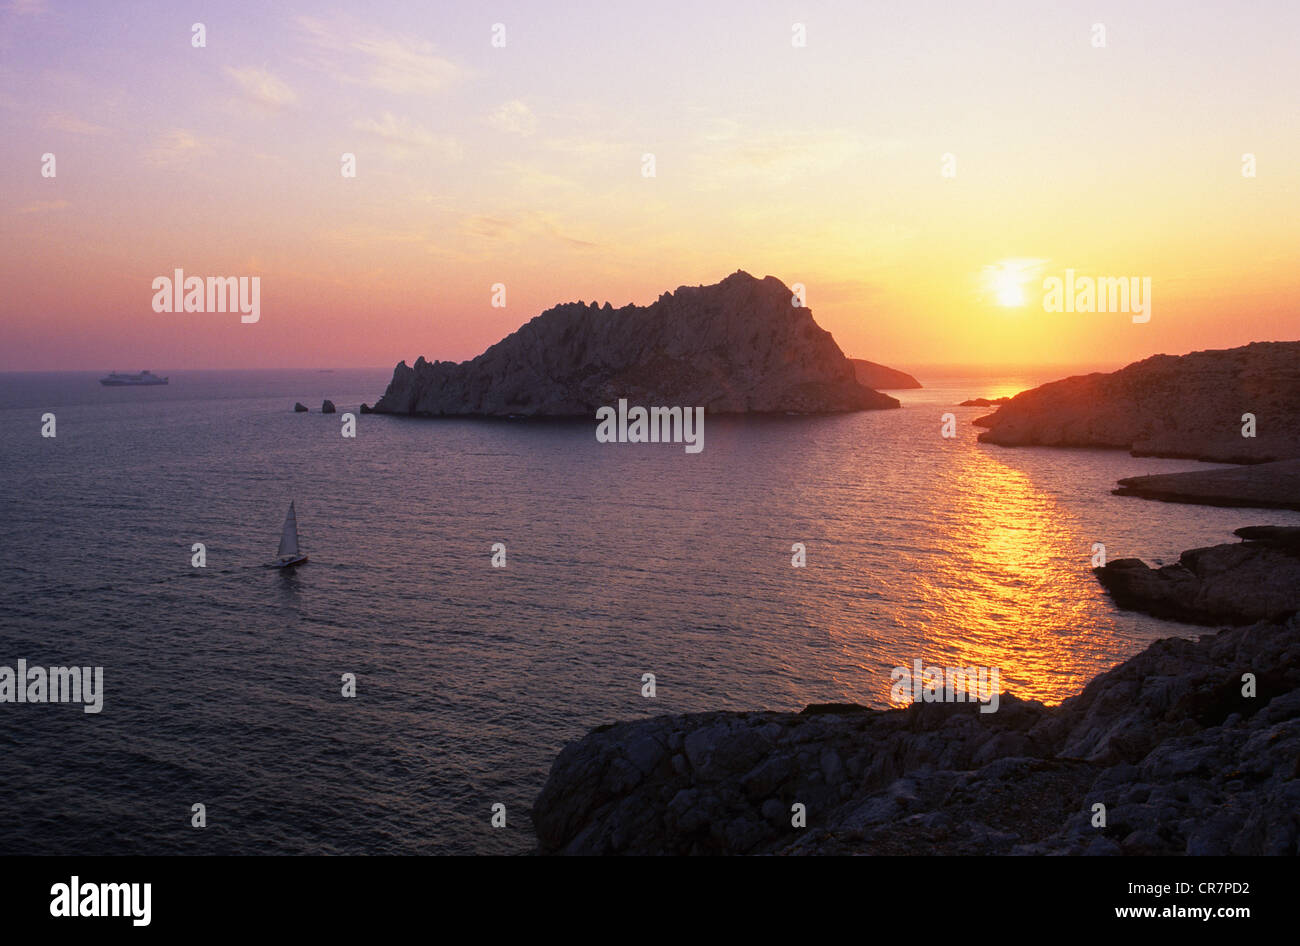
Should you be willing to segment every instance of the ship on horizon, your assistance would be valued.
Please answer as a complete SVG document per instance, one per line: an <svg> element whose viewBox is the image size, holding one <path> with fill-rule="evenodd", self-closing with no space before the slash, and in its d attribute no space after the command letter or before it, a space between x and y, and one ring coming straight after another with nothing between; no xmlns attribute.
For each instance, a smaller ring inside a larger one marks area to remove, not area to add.
<svg viewBox="0 0 1300 946"><path fill-rule="evenodd" d="M164 385L168 384L168 378L156 376L147 370L134 374L112 372L100 380L101 385L110 386L117 386Z"/></svg>

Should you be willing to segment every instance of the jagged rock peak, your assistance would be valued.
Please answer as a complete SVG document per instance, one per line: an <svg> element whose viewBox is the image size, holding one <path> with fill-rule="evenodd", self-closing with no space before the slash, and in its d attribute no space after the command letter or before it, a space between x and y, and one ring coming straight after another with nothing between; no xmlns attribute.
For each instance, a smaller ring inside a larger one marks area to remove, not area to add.
<svg viewBox="0 0 1300 946"><path fill-rule="evenodd" d="M815 323L810 308L792 306L792 292L772 275L760 280L739 270L715 285L680 287L647 306L569 302L547 309L474 359L460 364L417 359L413 368L400 363L375 412L443 416L466 415L580 416L625 397L638 404L700 406L710 413L783 412L838 412L899 406L894 399L862 386L855 378L854 369L830 334Z"/></svg>

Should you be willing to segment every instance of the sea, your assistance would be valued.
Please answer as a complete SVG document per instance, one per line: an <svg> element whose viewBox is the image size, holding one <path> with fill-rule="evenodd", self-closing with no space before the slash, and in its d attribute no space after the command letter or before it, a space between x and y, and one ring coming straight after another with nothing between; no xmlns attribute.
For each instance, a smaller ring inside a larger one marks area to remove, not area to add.
<svg viewBox="0 0 1300 946"><path fill-rule="evenodd" d="M1232 540L1235 527L1265 523L1300 525L1300 513L1168 504L1110 495L1118 477L1210 466L1095 449L1004 448L979 444L971 421L987 410L955 406L965 398L1016 393L1060 374L919 372L924 389L892 392L902 409L829 416L706 417L702 452L674 444L597 443L593 421L435 420L358 414L384 391L391 368L321 372L171 372L167 387L107 388L93 372L0 374L0 665L103 667L102 711L86 714L80 704L0 703L0 854L527 854L534 846L530 809L560 748L598 725L652 715L719 710L798 710L815 701L891 706L891 668L925 665L998 667L1002 691L1055 704L1159 637L1200 635L1204 630L1117 610L1090 572L1097 553L1168 564L1184 550ZM270 568L290 501L309 562L288 572ZM956 416L956 437L942 437L943 414Z"/></svg>

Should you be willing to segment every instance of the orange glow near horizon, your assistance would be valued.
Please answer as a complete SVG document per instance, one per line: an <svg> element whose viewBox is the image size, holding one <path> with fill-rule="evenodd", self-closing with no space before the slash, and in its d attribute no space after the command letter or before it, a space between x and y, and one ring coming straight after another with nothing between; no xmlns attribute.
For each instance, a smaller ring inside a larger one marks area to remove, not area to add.
<svg viewBox="0 0 1300 946"><path fill-rule="evenodd" d="M633 19L617 11L541 11L506 3L512 45L494 50L476 14L411 10L379 4L367 19L249 6L201 51L160 20L121 31L111 10L67 14L35 4L1 13L0 159L6 164L0 239L0 369L336 367L472 357L550 306L569 300L648 304L668 289L717 281L737 269L805 284L809 308L846 353L905 369L918 364L1118 365L1150 355L1300 336L1300 145L1286 122L1300 76L1284 30L1247 11L1198 12L1172 4L1114 14L1111 47L1094 50L1079 16L1024 3L970 17L907 9L886 24L860 9L810 14L808 48L792 50L785 16L683 5ZM253 326L216 314L152 313L150 280L179 267L191 275L262 276L262 320ZM1152 279L1152 321L1136 326L1124 313L1047 313L1041 305L1043 276L1065 272ZM1268 17L1286 24L1300 15L1282 3ZM849 112L826 89L856 90ZM43 154L57 155L57 176L41 177ZM340 174L343 153L356 155L356 178ZM1244 153L1257 155L1257 177L1242 177ZM507 286L506 308L491 306L493 285ZM643 154L655 154L656 176L643 176ZM943 155L955 155L955 177L941 174Z"/></svg>

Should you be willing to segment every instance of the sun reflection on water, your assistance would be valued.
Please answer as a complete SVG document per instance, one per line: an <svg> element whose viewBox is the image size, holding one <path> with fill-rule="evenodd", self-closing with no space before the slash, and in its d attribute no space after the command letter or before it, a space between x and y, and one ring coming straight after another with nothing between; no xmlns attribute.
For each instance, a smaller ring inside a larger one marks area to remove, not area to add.
<svg viewBox="0 0 1300 946"><path fill-rule="evenodd" d="M859 648L861 679L843 682L879 705L902 705L889 697L889 671L896 666L911 667L918 657L926 666L998 668L1000 691L1054 705L1074 693L1101 669L1098 644L1110 633L1110 618L1097 615L1096 599L1100 593L1090 573L1090 549L1073 517L1052 495L1036 487L1026 473L1008 466L982 449L948 453L942 488L933 491L931 537L918 545L904 566L924 570L923 592L909 606L893 609L891 633L865 635L861 621L836 620L836 636L846 648Z"/></svg>

